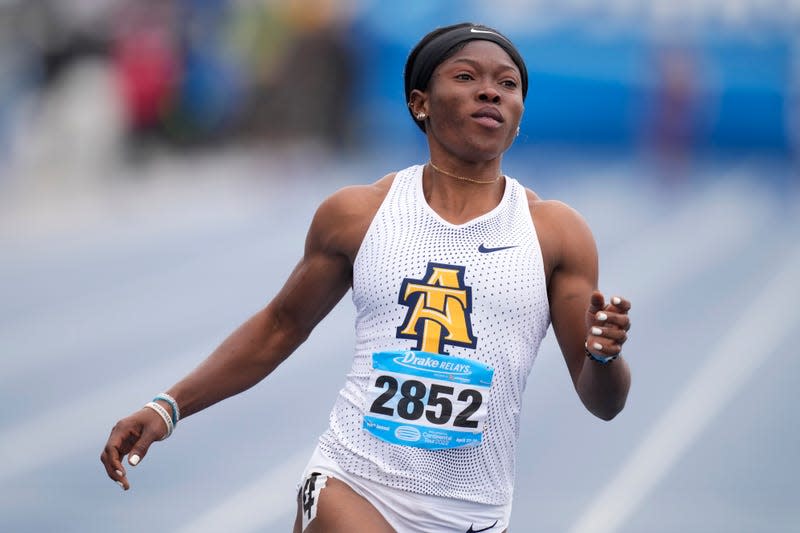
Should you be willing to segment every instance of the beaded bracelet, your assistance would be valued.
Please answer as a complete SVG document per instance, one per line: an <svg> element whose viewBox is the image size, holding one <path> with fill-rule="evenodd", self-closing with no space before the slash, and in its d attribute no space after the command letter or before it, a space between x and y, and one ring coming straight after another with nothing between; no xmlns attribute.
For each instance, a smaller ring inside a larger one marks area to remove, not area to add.
<svg viewBox="0 0 800 533"><path fill-rule="evenodd" d="M162 400L169 404L171 408L172 414L171 419L175 427L180 419L180 412L179 407L176 401L173 397L166 393L160 393L154 397L152 401Z"/></svg>
<svg viewBox="0 0 800 533"><path fill-rule="evenodd" d="M170 436L174 430L174 426L171 418L168 412L159 404L155 402L149 402L143 407L149 408L153 410L160 415L167 427L167 431L165 435L159 440L164 440Z"/></svg>

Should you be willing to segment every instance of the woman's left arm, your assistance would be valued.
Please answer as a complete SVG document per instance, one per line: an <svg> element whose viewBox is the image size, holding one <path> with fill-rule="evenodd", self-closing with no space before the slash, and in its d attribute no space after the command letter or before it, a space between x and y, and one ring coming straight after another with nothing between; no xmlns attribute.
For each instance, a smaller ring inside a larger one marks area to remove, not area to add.
<svg viewBox="0 0 800 533"><path fill-rule="evenodd" d="M632 304L624 298L615 295L608 299L598 290L598 260L596 244L587 223L576 211L563 204L557 203L544 210L546 226L549 233L544 239L548 242L551 266L548 288L552 325L578 395L588 410L601 419L609 420L615 417L625 405L631 382L630 368L621 353L630 326L629 311Z"/></svg>

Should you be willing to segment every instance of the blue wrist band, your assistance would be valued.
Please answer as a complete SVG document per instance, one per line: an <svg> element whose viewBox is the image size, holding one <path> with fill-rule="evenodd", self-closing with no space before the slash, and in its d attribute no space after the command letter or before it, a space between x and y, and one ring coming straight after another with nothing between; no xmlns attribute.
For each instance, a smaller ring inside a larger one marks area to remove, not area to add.
<svg viewBox="0 0 800 533"><path fill-rule="evenodd" d="M586 356L594 361L599 363L605 365L618 358L618 354L609 356L600 356L593 353L589 351L588 346L585 346L585 352Z"/></svg>
<svg viewBox="0 0 800 533"><path fill-rule="evenodd" d="M153 403L157 400L161 400L166 402L170 405L171 409L171 418L174 425L176 425L180 419L180 411L177 403L175 399L169 395L165 393L161 393L153 398Z"/></svg>

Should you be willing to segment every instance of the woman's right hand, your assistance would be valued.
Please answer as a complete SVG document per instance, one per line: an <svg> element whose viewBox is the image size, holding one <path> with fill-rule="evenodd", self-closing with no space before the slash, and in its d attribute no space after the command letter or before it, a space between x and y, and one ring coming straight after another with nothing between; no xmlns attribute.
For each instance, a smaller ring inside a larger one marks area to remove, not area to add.
<svg viewBox="0 0 800 533"><path fill-rule="evenodd" d="M128 463L132 466L136 466L146 454L153 441L162 440L166 435L165 423L157 413L148 408L143 408L116 423L111 432L100 458L106 470L108 476L115 481L126 491L130 488L125 467L122 464L122 458L128 454Z"/></svg>

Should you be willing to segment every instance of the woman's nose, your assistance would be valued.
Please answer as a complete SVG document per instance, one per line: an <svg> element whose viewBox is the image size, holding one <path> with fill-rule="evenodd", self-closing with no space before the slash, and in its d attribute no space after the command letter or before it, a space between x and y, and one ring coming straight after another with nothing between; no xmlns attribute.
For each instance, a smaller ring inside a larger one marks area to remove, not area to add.
<svg viewBox="0 0 800 533"><path fill-rule="evenodd" d="M478 97L480 101L496 103L500 103L500 94L495 88L487 87L482 89L479 93Z"/></svg>

